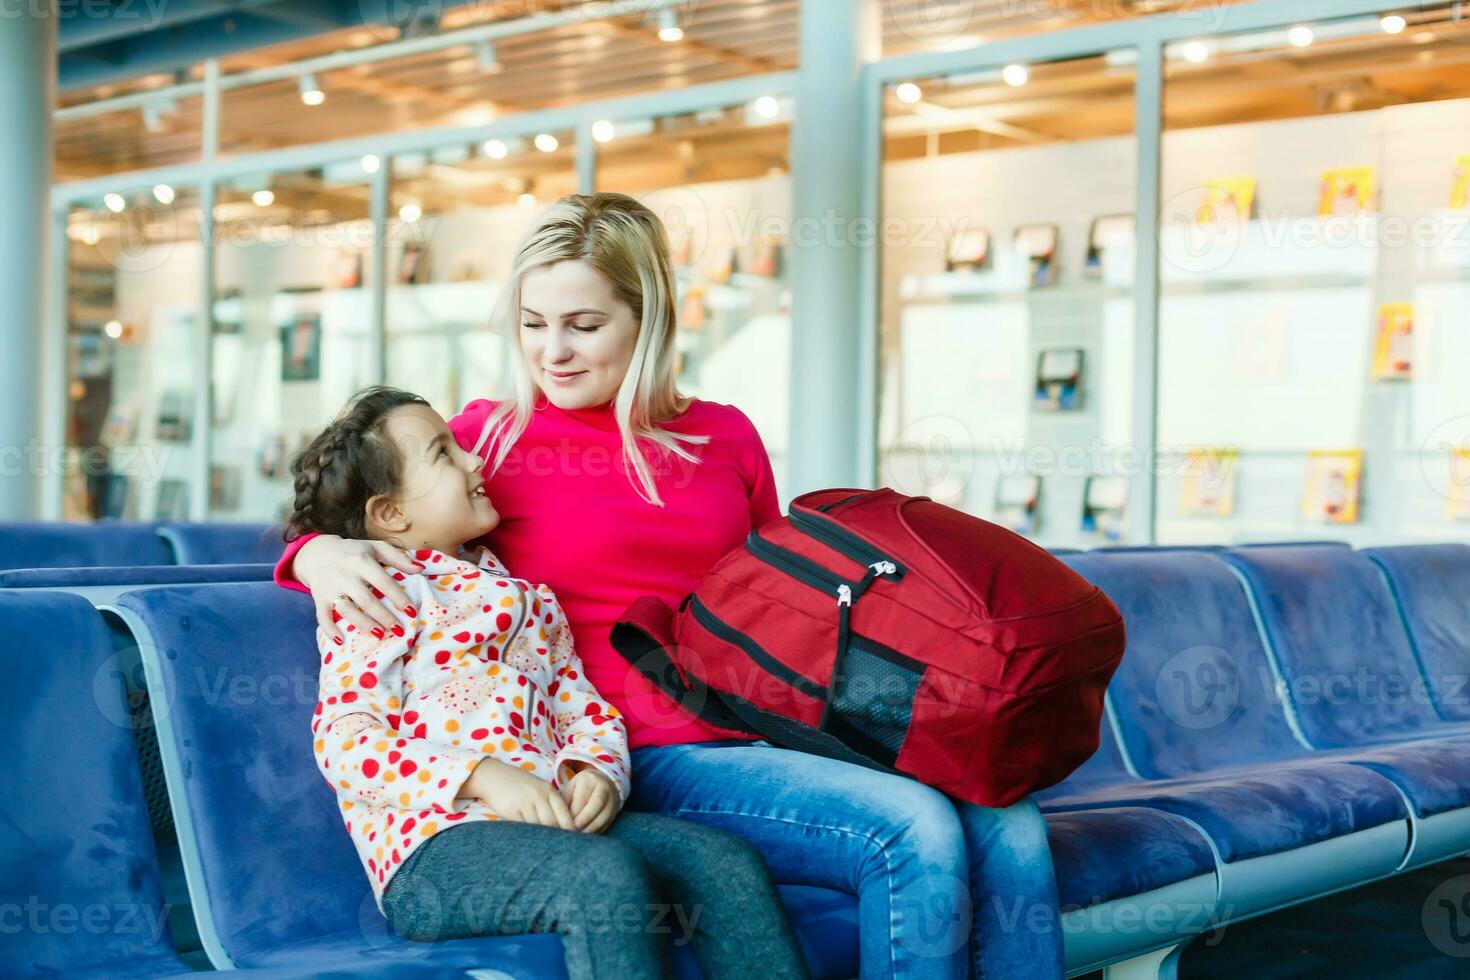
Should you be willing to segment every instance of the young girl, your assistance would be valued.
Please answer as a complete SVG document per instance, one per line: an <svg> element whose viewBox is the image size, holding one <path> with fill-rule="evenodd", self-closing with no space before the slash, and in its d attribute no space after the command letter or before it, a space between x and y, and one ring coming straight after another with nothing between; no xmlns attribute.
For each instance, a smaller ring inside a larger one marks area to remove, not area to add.
<svg viewBox="0 0 1470 980"><path fill-rule="evenodd" d="M548 587L513 578L488 549L461 550L500 520L484 489L480 458L459 448L444 420L418 396L380 386L363 391L293 462L296 496L291 534L317 532L385 541L412 554L419 571L392 573L411 599L392 628L317 633L321 656L319 698L312 726L315 755L367 871L378 906L398 933L421 942L472 935L560 932L571 980L603 980L671 976L667 932L690 941L707 978L805 977L804 961L759 852L736 836L680 819L620 811L630 791L627 734L621 715L586 680L559 602Z"/></svg>

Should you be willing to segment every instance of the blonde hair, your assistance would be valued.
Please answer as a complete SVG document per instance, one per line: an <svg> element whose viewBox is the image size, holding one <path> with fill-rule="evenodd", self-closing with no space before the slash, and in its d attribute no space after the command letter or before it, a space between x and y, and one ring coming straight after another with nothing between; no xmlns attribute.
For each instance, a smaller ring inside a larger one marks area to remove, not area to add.
<svg viewBox="0 0 1470 980"><path fill-rule="evenodd" d="M677 433L660 428L657 423L674 417L687 403L676 387L674 375L676 294L664 229L659 217L634 198L617 192L565 196L541 214L519 243L507 285L496 306L494 322L509 332L512 349L518 352L522 281L528 271L568 260L585 260L608 281L618 299L630 306L639 328L629 366L614 398L614 413L622 439L622 454L636 492L646 501L663 507L652 472L638 442L643 438L692 463L700 462L683 444L706 444L710 436ZM539 390L522 356L510 358L511 392L488 416L474 450L478 455L489 440L497 442L489 472L494 473L530 422Z"/></svg>

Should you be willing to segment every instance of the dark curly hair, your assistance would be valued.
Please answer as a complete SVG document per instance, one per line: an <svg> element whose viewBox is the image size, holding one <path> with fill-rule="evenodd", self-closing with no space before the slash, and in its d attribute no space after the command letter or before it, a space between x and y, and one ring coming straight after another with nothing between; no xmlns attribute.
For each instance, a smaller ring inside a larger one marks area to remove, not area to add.
<svg viewBox="0 0 1470 980"><path fill-rule="evenodd" d="M401 487L402 465L398 451L386 435L384 425L391 410L410 404L429 406L428 402L418 395L388 386L374 386L359 390L333 421L293 458L291 465L295 493L292 511L286 521L285 540L290 541L310 532L335 534L345 538L368 539L365 507L374 495L397 493Z"/></svg>

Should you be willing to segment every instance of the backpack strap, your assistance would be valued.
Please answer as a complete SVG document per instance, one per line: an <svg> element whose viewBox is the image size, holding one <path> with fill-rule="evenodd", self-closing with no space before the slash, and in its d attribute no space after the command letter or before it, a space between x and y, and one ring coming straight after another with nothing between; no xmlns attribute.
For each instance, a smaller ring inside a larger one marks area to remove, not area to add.
<svg viewBox="0 0 1470 980"><path fill-rule="evenodd" d="M685 673L667 651L675 645L673 615L667 605L649 596L636 600L613 626L610 636L614 648L654 685L687 710L716 727L759 735L782 747L839 760L888 773L895 770L857 752L832 735L757 707L736 695L711 688L700 679Z"/></svg>
<svg viewBox="0 0 1470 980"><path fill-rule="evenodd" d="M682 707L710 725L732 731L760 735L726 707L721 696L702 681L689 675L673 660L668 651L675 646L673 615L668 606L655 598L646 596L635 601L611 628L610 639L615 649L653 685Z"/></svg>

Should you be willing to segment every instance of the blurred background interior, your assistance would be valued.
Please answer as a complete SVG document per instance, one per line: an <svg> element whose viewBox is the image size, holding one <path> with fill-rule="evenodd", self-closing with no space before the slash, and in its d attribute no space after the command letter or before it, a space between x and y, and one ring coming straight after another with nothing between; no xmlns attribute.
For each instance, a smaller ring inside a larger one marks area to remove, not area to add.
<svg viewBox="0 0 1470 980"><path fill-rule="evenodd" d="M617 3L293 1L176 4L103 19L58 17L47 313L39 376L0 396L6 410L33 402L42 444L69 448L8 518L274 521L289 500L289 457L362 385L384 380L422 393L447 417L472 398L498 395L508 350L489 318L518 237L538 209L567 192L611 189L640 196L668 223L679 288L680 388L742 408L755 422L774 460L782 501L814 485L892 485L1010 525L1049 547L1333 539L1360 545L1470 539L1470 6L1461 3L1139 0L860 0L736 0Z"/></svg>

